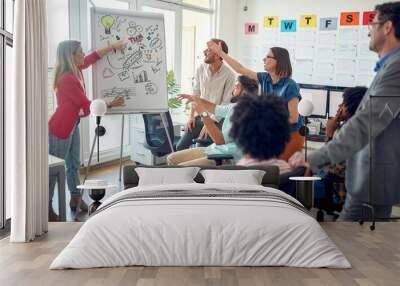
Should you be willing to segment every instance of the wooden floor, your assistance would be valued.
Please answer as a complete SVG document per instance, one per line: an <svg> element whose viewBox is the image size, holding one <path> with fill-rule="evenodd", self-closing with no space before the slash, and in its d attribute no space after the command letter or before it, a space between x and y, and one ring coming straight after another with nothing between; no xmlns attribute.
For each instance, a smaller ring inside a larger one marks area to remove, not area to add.
<svg viewBox="0 0 400 286"><path fill-rule="evenodd" d="M90 171L88 175L88 179L99 179L106 180L109 184L117 186L113 188L107 189L106 194L103 200L120 191L123 190L123 182L119 182L119 160L98 166L94 166ZM76 221L83 222L87 220L88 216L87 212L80 211L77 213L72 212L69 206L70 196L70 192L66 183L66 221L71 222ZM54 191L53 208L56 213L59 213L58 204L58 192ZM86 203L90 205L93 201L89 196L87 192L84 192L83 198ZM81 168L80 177L80 181L83 182L85 175L85 168ZM123 166L135 164L135 162L128 160L123 160Z"/></svg>
<svg viewBox="0 0 400 286"><path fill-rule="evenodd" d="M375 231L369 231L368 224L361 226L356 223L329 223L321 224L331 238L344 253L354 267L348 270L332 269L313 269L278 267L133 267L80 270L48 270L49 265L58 253L63 249L83 223L50 223L49 233L41 238L29 244L10 244L7 238L0 241L0 286L35 285L133 285L142 286L165 285L169 286L190 285L225 285L229 286L240 285L252 286L271 285L378 285L386 286L400 285L400 223L378 223Z"/></svg>

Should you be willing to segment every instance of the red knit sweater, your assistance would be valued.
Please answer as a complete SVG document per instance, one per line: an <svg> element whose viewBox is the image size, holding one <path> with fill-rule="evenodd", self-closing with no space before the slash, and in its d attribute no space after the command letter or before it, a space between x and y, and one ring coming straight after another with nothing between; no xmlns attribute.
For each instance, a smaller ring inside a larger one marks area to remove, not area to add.
<svg viewBox="0 0 400 286"><path fill-rule="evenodd" d="M70 135L79 117L80 110L83 109L84 116L88 116L90 113L90 109L89 109L91 101L86 97L86 93L84 88L77 77L71 73L66 73L61 75L57 83L56 96L57 102L57 106L56 110L48 122L49 133L52 134L61 139L67 139ZM80 71L87 68L101 58L95 51L85 57L83 65L79 67Z"/></svg>

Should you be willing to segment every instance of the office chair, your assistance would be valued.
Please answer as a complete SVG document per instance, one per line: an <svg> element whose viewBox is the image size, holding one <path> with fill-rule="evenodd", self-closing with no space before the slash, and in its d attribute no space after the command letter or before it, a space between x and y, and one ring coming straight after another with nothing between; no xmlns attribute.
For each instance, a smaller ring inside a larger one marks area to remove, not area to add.
<svg viewBox="0 0 400 286"><path fill-rule="evenodd" d="M202 139L196 138L192 140L193 147L206 147L214 143L212 139L208 136L207 137ZM224 118L223 118L219 121L215 123L218 125L219 129L221 129L224 121Z"/></svg>
<svg viewBox="0 0 400 286"><path fill-rule="evenodd" d="M172 141L173 145L173 149L172 151L168 139L167 134L165 129L161 118L161 114L143 114L143 118L145 127L145 140L144 147L150 150L153 155L158 157L162 157L166 155L176 151L176 145L179 140L180 136L174 136L174 128L171 117L170 113L166 111L165 115L166 119L167 131Z"/></svg>
<svg viewBox="0 0 400 286"><path fill-rule="evenodd" d="M192 140L193 145L196 147L206 147L212 144L213 142L211 138L208 137L203 139L196 138Z"/></svg>
<svg viewBox="0 0 400 286"><path fill-rule="evenodd" d="M210 160L214 160L216 164L216 166L218 166L222 165L225 160L232 160L233 158L233 156L229 154L209 154L211 155L207 155L207 159Z"/></svg>

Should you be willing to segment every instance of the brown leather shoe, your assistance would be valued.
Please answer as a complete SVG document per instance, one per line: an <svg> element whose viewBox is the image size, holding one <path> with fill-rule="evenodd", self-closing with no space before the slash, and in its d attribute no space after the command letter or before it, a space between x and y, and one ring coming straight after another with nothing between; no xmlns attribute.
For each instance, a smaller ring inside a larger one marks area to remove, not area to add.
<svg viewBox="0 0 400 286"><path fill-rule="evenodd" d="M79 196L73 196L72 198L71 196L70 205L71 211L75 212L76 211L79 200ZM88 206L84 200L82 199L81 198L80 206L80 210L87 212L88 210Z"/></svg>
<svg viewBox="0 0 400 286"><path fill-rule="evenodd" d="M55 222L60 221L59 217L54 211L52 206L49 206L49 216L48 220L51 222Z"/></svg>

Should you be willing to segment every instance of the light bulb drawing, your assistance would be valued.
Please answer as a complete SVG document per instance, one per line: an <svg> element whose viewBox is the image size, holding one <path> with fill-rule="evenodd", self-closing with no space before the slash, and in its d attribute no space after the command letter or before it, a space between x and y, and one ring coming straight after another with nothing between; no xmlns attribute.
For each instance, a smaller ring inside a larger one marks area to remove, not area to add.
<svg viewBox="0 0 400 286"><path fill-rule="evenodd" d="M106 15L101 17L101 22L105 29L105 33L107 34L111 34L111 28L114 24L114 19L113 17L109 15Z"/></svg>

